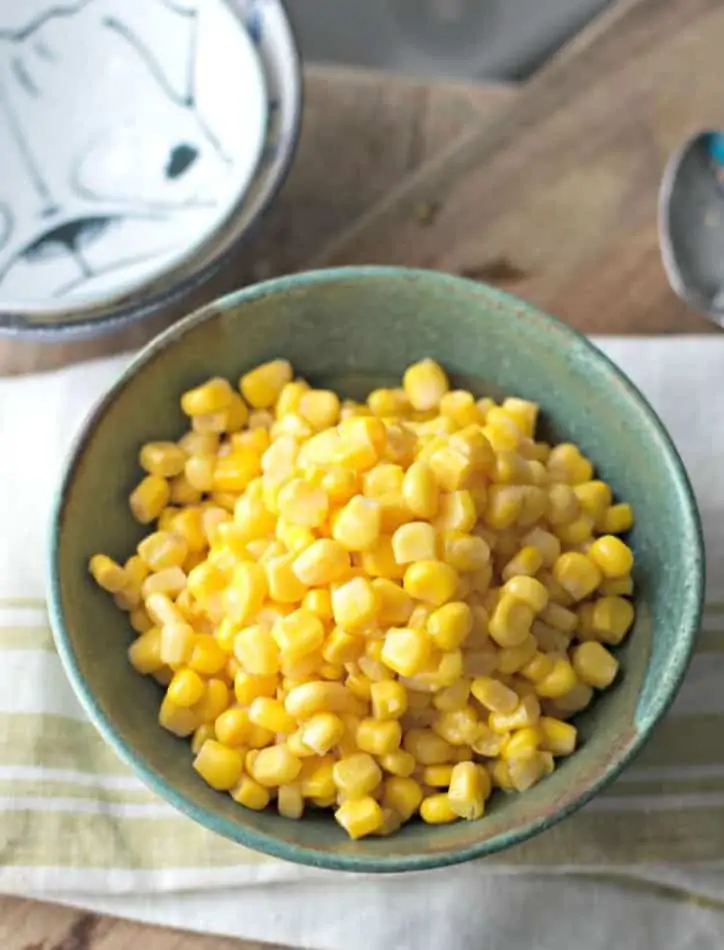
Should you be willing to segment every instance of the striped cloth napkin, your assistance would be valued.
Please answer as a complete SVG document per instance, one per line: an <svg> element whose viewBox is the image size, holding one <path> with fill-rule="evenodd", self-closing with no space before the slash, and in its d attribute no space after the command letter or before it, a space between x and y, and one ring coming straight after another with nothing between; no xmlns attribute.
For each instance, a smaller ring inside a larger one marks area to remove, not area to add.
<svg viewBox="0 0 724 950"><path fill-rule="evenodd" d="M45 536L51 497L68 445L91 404L119 374L128 356L49 374L0 380L0 891L45 897L152 921L315 948L424 947L478 948L482 926L490 937L486 947L564 947L585 939L587 948L710 947L724 940L724 447L713 412L724 389L724 338L678 338L662 339L605 339L597 342L636 381L663 417L687 462L702 511L708 547L708 601L696 657L676 704L643 754L613 786L576 815L532 841L487 860L448 871L380 878L313 871L259 856L198 827L151 794L114 755L87 720L65 680L48 628L43 595ZM677 544L677 538L661 537L661 544Z"/></svg>

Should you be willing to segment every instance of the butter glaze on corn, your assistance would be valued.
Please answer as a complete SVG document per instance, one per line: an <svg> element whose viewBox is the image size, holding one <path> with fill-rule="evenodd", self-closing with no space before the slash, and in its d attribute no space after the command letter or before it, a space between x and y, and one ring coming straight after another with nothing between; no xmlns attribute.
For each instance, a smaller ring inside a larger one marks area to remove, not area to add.
<svg viewBox="0 0 724 950"><path fill-rule="evenodd" d="M615 682L620 666L610 648L620 645L633 624L632 551L618 536L632 527L633 513L594 472L592 463L571 442L553 446L535 440L538 406L513 396L499 404L450 387L444 369L428 358L408 368L400 388L373 390L366 403L355 403L294 378L289 361L278 358L243 375L236 386L217 376L180 396L191 429L178 442L156 441L140 447L139 462L145 474L128 499L133 517L151 530L124 564L98 553L88 563L92 577L127 613L136 635L128 659L140 674L153 676L166 690L158 713L161 727L190 740L195 769L208 784L251 810L275 805L282 816L299 819L308 807L329 808L351 838L392 833L416 815L429 824L481 818L493 789L524 792L553 770L556 758L575 752L578 731L569 719Z"/></svg>

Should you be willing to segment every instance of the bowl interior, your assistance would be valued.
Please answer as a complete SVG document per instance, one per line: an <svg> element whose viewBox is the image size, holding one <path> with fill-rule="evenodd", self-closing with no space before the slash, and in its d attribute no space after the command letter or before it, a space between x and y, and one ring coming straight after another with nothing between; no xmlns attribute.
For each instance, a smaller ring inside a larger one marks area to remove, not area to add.
<svg viewBox="0 0 724 950"><path fill-rule="evenodd" d="M167 332L148 348L94 413L78 445L59 498L51 571L51 611L60 649L76 689L104 734L161 794L216 831L288 859L361 870L419 868L459 860L513 844L562 816L612 775L640 743L670 699L684 671L698 619L702 583L701 542L697 515L683 469L662 428L636 391L600 353L567 328L516 300L486 287L432 273L361 267L285 278L229 296ZM139 678L124 659L131 632L109 597L94 587L85 571L89 556L100 550L124 559L143 534L128 515L127 496L141 475L135 463L139 446L148 439L177 437L184 429L177 396L214 372L235 378L254 364L281 355L291 359L300 375L350 396L361 396L375 386L392 384L411 361L433 354L449 371L455 384L495 397L509 392L539 401L550 437L579 443L617 494L633 504L638 519L630 540L636 552L637 622L620 656L624 673L620 683L578 719L582 748L539 785L522 796L496 796L485 820L438 827L411 824L393 838L351 842L327 815L296 822L240 809L228 797L213 792L192 772L189 746L155 726L161 687Z"/></svg>

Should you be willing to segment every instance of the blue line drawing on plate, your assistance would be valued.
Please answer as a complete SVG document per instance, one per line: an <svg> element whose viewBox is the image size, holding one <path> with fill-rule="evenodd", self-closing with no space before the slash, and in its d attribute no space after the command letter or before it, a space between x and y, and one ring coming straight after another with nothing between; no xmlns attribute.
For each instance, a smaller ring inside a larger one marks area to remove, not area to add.
<svg viewBox="0 0 724 950"><path fill-rule="evenodd" d="M17 29L2 24L3 4L0 0L0 288L36 282L40 295L60 297L82 290L88 280L170 253L179 242L177 223L182 215L206 215L220 212L229 195L228 184L236 162L199 106L196 93L201 0L80 0L76 3L49 4ZM89 80L87 108L78 102L78 76L69 78L75 61L88 47L107 66L97 80ZM13 0L5 0L7 9L18 11Z"/></svg>

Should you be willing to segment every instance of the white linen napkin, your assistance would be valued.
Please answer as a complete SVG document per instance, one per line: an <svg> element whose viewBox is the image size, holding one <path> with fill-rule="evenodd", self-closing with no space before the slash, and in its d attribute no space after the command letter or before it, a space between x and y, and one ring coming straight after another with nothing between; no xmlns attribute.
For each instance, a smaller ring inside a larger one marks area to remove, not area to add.
<svg viewBox="0 0 724 950"><path fill-rule="evenodd" d="M46 626L43 583L47 526L52 495L70 442L91 405L114 380L129 358L125 356L47 374L0 381L0 891L63 901L110 913L181 927L326 950L447 947L457 950L522 947L565 948L584 941L588 950L714 947L724 939L724 502L724 446L716 422L717 397L724 392L724 337L597 340L643 390L669 427L692 477L705 524L708 560L707 608L698 653L674 708L643 755L616 784L577 815L525 845L486 860L444 871L381 877L314 871L261 857L197 827L148 792L113 755L86 720L65 679Z"/></svg>

